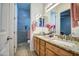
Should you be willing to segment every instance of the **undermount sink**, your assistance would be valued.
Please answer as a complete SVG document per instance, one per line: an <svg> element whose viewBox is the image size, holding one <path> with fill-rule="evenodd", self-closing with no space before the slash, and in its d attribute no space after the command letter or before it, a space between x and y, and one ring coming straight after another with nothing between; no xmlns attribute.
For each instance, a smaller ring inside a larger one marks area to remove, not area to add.
<svg viewBox="0 0 79 59"><path fill-rule="evenodd" d="M59 44L67 47L71 47L72 48L77 46L75 43L64 40L60 40L60 38L59 38L55 36L56 37L47 35L46 37L49 38L55 43L59 45Z"/></svg>
<svg viewBox="0 0 79 59"><path fill-rule="evenodd" d="M72 47L72 48L76 46L76 44L69 42L68 42L61 40L53 40L54 43L60 44L68 47Z"/></svg>

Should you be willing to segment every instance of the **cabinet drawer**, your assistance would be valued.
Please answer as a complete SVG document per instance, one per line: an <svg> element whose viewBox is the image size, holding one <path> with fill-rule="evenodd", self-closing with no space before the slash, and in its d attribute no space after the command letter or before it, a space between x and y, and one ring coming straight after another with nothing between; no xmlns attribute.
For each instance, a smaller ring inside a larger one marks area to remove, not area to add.
<svg viewBox="0 0 79 59"><path fill-rule="evenodd" d="M46 56L55 56L57 55L53 52L47 49L46 50Z"/></svg>
<svg viewBox="0 0 79 59"><path fill-rule="evenodd" d="M44 41L40 39L40 43L41 45L45 45L45 41Z"/></svg>
<svg viewBox="0 0 79 59"><path fill-rule="evenodd" d="M46 43L46 48L47 48L56 53L57 52L58 53L59 52L58 47L56 47L49 43Z"/></svg>

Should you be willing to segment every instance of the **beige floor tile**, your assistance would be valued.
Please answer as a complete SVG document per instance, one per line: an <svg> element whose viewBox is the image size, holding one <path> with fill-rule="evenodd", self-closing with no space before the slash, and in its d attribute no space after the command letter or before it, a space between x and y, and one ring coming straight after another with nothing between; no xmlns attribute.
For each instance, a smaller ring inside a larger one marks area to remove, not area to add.
<svg viewBox="0 0 79 59"><path fill-rule="evenodd" d="M15 56L36 56L36 54L32 51L30 51L29 44L27 43L21 43L19 44L18 45L18 46L17 50L15 54Z"/></svg>

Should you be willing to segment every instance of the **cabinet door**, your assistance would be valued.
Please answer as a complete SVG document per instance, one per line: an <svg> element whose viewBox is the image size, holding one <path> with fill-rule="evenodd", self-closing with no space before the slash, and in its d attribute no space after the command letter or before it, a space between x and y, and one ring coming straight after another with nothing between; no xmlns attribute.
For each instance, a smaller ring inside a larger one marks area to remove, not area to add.
<svg viewBox="0 0 79 59"><path fill-rule="evenodd" d="M39 39L35 37L33 38L34 40L34 50L38 56L39 54Z"/></svg>
<svg viewBox="0 0 79 59"><path fill-rule="evenodd" d="M45 56L45 41L40 39L40 56Z"/></svg>
<svg viewBox="0 0 79 59"><path fill-rule="evenodd" d="M56 56L56 54L48 49L46 47L46 56Z"/></svg>
<svg viewBox="0 0 79 59"><path fill-rule="evenodd" d="M46 48L56 53L58 53L59 52L58 47L55 46L49 43L46 43Z"/></svg>
<svg viewBox="0 0 79 59"><path fill-rule="evenodd" d="M52 54L53 55L55 53L56 55L58 55L58 56L72 56L73 54L71 52L69 52L61 48L54 46L53 44L50 44L50 43L46 43L46 48L48 48L46 49L46 53L48 55ZM48 51L47 49L49 49ZM53 51L54 53L52 53ZM49 50L51 50L49 51ZM51 51L51 52L50 52ZM49 53L48 52L49 52Z"/></svg>
<svg viewBox="0 0 79 59"><path fill-rule="evenodd" d="M40 46L40 56L45 56L45 46L41 45Z"/></svg>

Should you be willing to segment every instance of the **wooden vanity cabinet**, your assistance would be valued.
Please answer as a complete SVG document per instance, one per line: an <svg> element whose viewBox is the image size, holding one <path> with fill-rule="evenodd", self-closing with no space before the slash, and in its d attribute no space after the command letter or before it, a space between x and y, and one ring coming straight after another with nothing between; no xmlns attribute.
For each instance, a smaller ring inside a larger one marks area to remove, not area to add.
<svg viewBox="0 0 79 59"><path fill-rule="evenodd" d="M71 52L64 49L60 47L50 43L46 41L36 37L34 37L34 49L37 55L42 56L73 56L75 54Z"/></svg>

